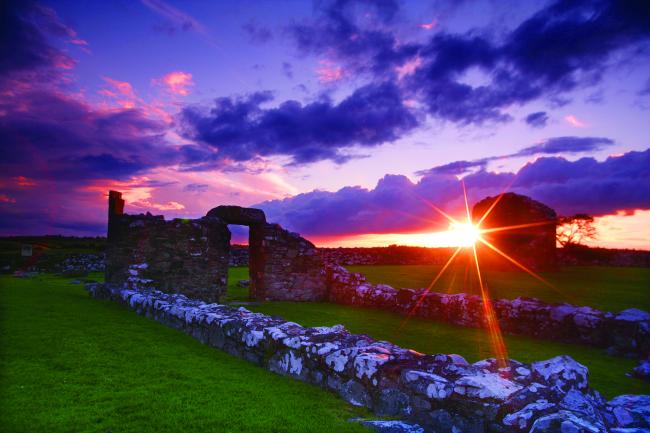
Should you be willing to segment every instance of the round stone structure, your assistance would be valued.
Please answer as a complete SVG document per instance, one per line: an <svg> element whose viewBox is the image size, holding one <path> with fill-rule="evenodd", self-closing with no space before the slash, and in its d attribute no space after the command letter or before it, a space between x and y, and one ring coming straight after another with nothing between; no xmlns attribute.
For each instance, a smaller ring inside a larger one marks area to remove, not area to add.
<svg viewBox="0 0 650 433"><path fill-rule="evenodd" d="M546 205L529 197L510 192L498 196L485 198L474 206L472 212L472 219L475 225L479 223L481 230L498 229L494 231L482 233L482 237L503 254L479 242L477 248L482 265L499 269L510 269L519 267L514 262L527 268L538 270L554 268L556 264L556 236L557 214L553 209Z"/></svg>

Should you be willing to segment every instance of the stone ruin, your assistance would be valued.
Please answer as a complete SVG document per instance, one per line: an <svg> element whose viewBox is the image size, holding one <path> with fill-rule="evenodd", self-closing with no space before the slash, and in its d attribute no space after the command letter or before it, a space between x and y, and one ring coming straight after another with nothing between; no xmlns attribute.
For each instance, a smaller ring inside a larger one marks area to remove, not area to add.
<svg viewBox="0 0 650 433"><path fill-rule="evenodd" d="M339 394L349 404L370 408L376 415L402 418L412 424L399 424L400 429L384 429L379 431L446 433L638 433L650 431L650 395L620 395L608 401L589 385L587 368L566 355L527 364L510 359L504 367L492 357L470 364L462 356L442 354L427 355L363 335L350 333L342 325L308 328L292 322L239 308L189 299L185 295L110 287L100 283L91 283L85 287L93 297L116 301L151 319L189 334L204 344L225 351L276 373L315 385ZM144 267L136 263L131 267L137 279Z"/></svg>
<svg viewBox="0 0 650 433"><path fill-rule="evenodd" d="M472 221L477 224L487 212L489 212L481 224L481 229L486 229L510 227L510 229L491 233L483 233L482 237L506 254L521 264L534 270L553 269L556 264L556 232L557 216L554 210L547 206L526 196L513 193L506 193L500 196L484 198L474 206L472 212ZM505 269L516 268L514 264L481 243L476 243L481 259L482 265L492 268L498 268Z"/></svg>
<svg viewBox="0 0 650 433"><path fill-rule="evenodd" d="M147 264L141 271L138 284L165 291L171 290L195 298L210 301L224 300L227 286L231 234L228 228L228 224L245 225L249 227L250 297L256 300L285 300L318 301L326 298L326 278L322 260L313 244L297 234L283 229L280 225L268 223L262 210L235 206L219 206L211 210L203 218L165 221L164 217L149 214L131 215L124 213L124 201L120 192L109 191L108 230L106 257L106 283L125 286L133 282L133 270L128 267L135 263Z"/></svg>
<svg viewBox="0 0 650 433"><path fill-rule="evenodd" d="M127 284L130 278L129 265L136 263L146 263L147 267L139 284L146 280L152 288L167 291L171 289L194 298L210 301L224 300L227 285L231 235L228 224L249 226L250 297L257 301L272 300L319 301L328 298L327 267L326 260L311 242L277 224L268 223L263 210L233 206L217 206L201 218L165 220L163 216L147 214L131 215L124 213L124 201L120 192L109 191L108 234L106 258L106 281L110 284ZM483 235L506 253L525 265L535 269L551 268L555 263L555 212L543 204L521 195L509 193L503 195L482 224L483 228L533 224L524 228ZM481 255L488 266L503 266L507 262L483 246ZM474 221L478 220L497 198L489 197L476 204L473 210Z"/></svg>
<svg viewBox="0 0 650 433"><path fill-rule="evenodd" d="M271 370L334 391L351 404L368 407L378 415L402 418L413 423L414 432L530 432L634 433L650 429L650 396L623 395L608 401L589 386L587 368L566 356L526 364L509 359L505 367L493 358L470 364L458 355L425 355L362 335L351 334L341 326L308 328L281 319L213 303L222 300L226 291L231 236L227 224L249 225L251 296L259 300L321 300L364 307L378 308L462 325L484 327L483 304L477 296L417 291L370 284L359 274L351 274L342 267L326 263L312 243L267 221L261 210L219 205L202 218L165 221L162 216L123 214L124 203L119 192L109 192L109 221L105 284L87 284L87 289L95 297L118 301L148 317L185 332L203 342ZM650 348L650 314L633 309L616 314L566 304L548 305L533 299L495 300L494 307L504 332L614 348L624 354L637 356ZM483 227L549 222L527 228L519 233L496 236L490 240L531 267L553 265L543 254L554 255L554 212L542 204L514 194L507 194ZM494 202L490 197L474 207L475 218Z"/></svg>

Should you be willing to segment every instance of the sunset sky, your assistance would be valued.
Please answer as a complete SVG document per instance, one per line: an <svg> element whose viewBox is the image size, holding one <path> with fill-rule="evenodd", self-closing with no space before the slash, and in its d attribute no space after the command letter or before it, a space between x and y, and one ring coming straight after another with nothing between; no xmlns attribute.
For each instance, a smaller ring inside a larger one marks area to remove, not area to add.
<svg viewBox="0 0 650 433"><path fill-rule="evenodd" d="M463 213L462 177L471 203L507 189L539 199L562 215L588 213L596 216L600 246L650 249L650 1L523 2L519 1L273 1L197 2L162 0L3 2L0 29L0 235L36 234L105 235L107 190L123 191L129 213L151 212L169 217L199 217L218 204L233 204L263 208L268 220L300 233L320 245L449 245L447 220L431 209L429 202L455 216Z"/></svg>

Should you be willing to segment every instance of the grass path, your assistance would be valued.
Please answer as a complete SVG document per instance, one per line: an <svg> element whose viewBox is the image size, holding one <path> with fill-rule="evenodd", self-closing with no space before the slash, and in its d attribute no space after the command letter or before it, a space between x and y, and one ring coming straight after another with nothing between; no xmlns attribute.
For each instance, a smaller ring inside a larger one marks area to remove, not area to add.
<svg viewBox="0 0 650 433"><path fill-rule="evenodd" d="M66 279L45 276L23 280L1 276L0 281L0 431L5 432L166 432L194 431L211 432L360 432L368 430L346 420L364 413L350 406L335 396L316 387L273 374L244 361L203 345L186 335L140 316L116 303L94 300L87 295L81 285L69 285Z"/></svg>

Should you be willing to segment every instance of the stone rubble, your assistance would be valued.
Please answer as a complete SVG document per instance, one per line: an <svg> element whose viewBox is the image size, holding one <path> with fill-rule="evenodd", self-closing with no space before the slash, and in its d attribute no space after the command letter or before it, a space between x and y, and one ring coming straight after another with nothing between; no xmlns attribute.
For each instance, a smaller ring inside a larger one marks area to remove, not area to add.
<svg viewBox="0 0 650 433"><path fill-rule="evenodd" d="M351 334L342 326L307 328L294 323L241 308L237 309L215 303L210 304L178 294L168 294L148 288L139 273L147 267L142 263L129 268L135 271L128 288L97 283L86 284L86 288L95 298L115 300L147 317L187 333L205 344L222 350L275 372L331 390L352 404L366 406L379 415L399 418L415 426L413 432L420 428L428 432L446 433L459 432L632 432L650 428L650 396L623 395L608 402L588 386L588 372L586 367L565 356L526 365L512 360L508 368L500 368L496 360L490 359L469 365L462 357L441 354L425 355L382 341L377 341L365 335Z"/></svg>

